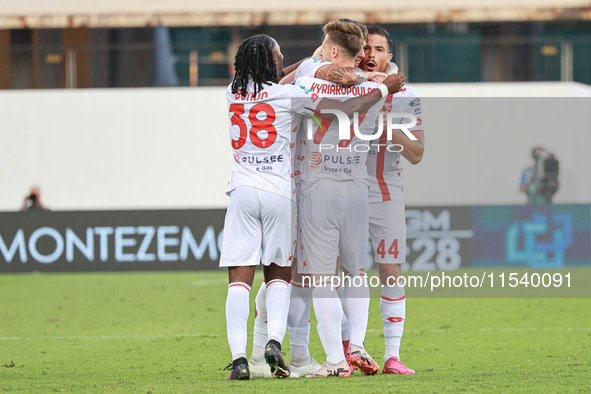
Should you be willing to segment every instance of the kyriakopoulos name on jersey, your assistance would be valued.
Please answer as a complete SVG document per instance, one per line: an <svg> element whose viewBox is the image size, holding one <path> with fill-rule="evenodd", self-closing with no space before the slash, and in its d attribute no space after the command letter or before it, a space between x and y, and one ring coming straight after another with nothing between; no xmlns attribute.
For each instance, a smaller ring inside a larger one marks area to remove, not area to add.
<svg viewBox="0 0 591 394"><path fill-rule="evenodd" d="M318 83L312 83L311 90L317 94L340 95L350 95L361 96L370 92L366 87L350 86L343 86L330 84Z"/></svg>
<svg viewBox="0 0 591 394"><path fill-rule="evenodd" d="M236 100L249 101L253 101L262 100L268 97L268 93L264 91L260 91L255 95L251 92L247 92L246 96L242 96L241 90L238 90L236 94L235 93L235 98Z"/></svg>
<svg viewBox="0 0 591 394"><path fill-rule="evenodd" d="M284 159L283 155L272 155L268 156L261 157L251 156L247 156L243 157L240 159L242 163L249 164L257 164L276 163L280 163L284 161Z"/></svg>

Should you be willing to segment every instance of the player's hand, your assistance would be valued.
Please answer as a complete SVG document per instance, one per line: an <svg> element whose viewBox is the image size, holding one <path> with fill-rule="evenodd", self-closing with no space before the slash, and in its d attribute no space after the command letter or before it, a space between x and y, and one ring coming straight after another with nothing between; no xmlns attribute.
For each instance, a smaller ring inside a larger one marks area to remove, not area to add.
<svg viewBox="0 0 591 394"><path fill-rule="evenodd" d="M312 58L317 58L322 59L322 57L323 51L322 46L319 46L314 52L312 56Z"/></svg>
<svg viewBox="0 0 591 394"><path fill-rule="evenodd" d="M376 82L377 83L381 83L384 81L387 76L387 74L380 72L369 72L368 75L368 81Z"/></svg>
<svg viewBox="0 0 591 394"><path fill-rule="evenodd" d="M398 73L389 76L384 80L383 84L385 84L388 88L389 95L390 94L394 94L400 91L404 85L406 81L406 76L402 73Z"/></svg>

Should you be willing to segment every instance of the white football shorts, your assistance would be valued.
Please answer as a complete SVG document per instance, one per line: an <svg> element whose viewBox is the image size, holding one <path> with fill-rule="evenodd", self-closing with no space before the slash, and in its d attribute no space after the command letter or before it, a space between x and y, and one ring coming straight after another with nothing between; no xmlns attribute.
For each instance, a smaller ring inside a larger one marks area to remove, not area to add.
<svg viewBox="0 0 591 394"><path fill-rule="evenodd" d="M298 240L297 255L297 264L298 272L302 274L335 275L337 266L337 256L340 255L341 267L354 275L364 268L367 262L368 214L368 194L367 189L353 182L345 181L337 182L325 181L311 190L309 194L301 196L299 216L299 225L301 232Z"/></svg>
<svg viewBox="0 0 591 394"><path fill-rule="evenodd" d="M406 232L405 209L404 201L401 199L394 199L389 201L369 204L369 231L375 256L375 262L383 264L400 264L406 262Z"/></svg>
<svg viewBox="0 0 591 394"><path fill-rule="evenodd" d="M264 266L269 266L272 262L282 267L291 267L292 256L291 252L292 246L292 203L290 199L275 193L258 189L250 186L239 186L230 193L230 200L225 218L223 239L219 267L249 266L258 265L260 260Z"/></svg>

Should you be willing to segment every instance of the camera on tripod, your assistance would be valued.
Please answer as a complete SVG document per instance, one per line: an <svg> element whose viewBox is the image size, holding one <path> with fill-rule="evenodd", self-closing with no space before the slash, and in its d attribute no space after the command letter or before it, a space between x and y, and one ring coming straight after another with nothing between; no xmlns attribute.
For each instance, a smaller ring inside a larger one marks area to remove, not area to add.
<svg viewBox="0 0 591 394"><path fill-rule="evenodd" d="M532 155L535 161L535 173L532 180L535 184L535 190L542 198L545 203L551 203L552 198L558 190L559 184L559 163L554 154L547 151L541 148L537 148L532 151Z"/></svg>

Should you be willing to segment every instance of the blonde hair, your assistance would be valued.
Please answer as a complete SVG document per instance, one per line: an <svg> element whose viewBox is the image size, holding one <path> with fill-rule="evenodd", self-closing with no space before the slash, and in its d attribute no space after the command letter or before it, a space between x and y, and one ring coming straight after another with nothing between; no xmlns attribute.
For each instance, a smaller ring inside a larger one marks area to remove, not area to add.
<svg viewBox="0 0 591 394"><path fill-rule="evenodd" d="M364 41L367 40L369 32L368 31L368 27L364 24L348 18L342 18L337 21L345 22L349 22L354 24L361 28L363 35L363 39Z"/></svg>
<svg viewBox="0 0 591 394"><path fill-rule="evenodd" d="M350 57L355 58L363 48L364 34L364 30L358 22L343 20L337 20L327 23L322 29L332 43L344 50ZM365 34L367 31L365 28Z"/></svg>

